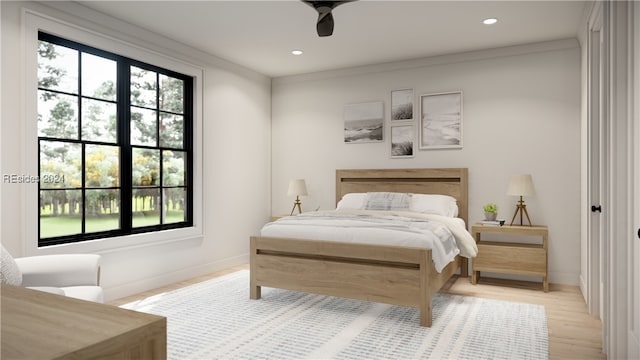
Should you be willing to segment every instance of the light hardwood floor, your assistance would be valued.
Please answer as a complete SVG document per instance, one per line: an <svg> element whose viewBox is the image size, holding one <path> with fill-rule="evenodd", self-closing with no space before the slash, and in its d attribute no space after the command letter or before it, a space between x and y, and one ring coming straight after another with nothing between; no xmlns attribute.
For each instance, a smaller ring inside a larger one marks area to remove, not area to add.
<svg viewBox="0 0 640 360"><path fill-rule="evenodd" d="M527 282L482 278L477 285L471 285L469 278L457 278L450 287L441 291L454 294L544 305L547 315L549 338L549 359L607 359L602 352L602 329L600 320L588 314L586 304L578 286L550 284L548 293L543 292L541 283L531 283Z"/></svg>
<svg viewBox="0 0 640 360"><path fill-rule="evenodd" d="M495 279L481 278L477 285L471 285L470 277L460 278L454 276L450 282L446 284L441 291L465 296L471 296L544 305L546 310L549 333L549 359L603 359L607 357L601 352L602 344L602 336L601 321L591 316L587 312L586 305L578 287L573 286L550 284L550 292L544 293L541 289L541 284L518 281L510 281ZM242 265L214 273L112 301L108 303L117 306L164 292L176 289L243 269L248 269L248 265Z"/></svg>

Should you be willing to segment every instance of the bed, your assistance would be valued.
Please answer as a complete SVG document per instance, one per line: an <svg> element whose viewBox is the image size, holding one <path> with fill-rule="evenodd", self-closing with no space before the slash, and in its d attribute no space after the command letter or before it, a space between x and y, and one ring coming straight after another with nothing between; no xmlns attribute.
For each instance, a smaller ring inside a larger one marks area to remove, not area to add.
<svg viewBox="0 0 640 360"><path fill-rule="evenodd" d="M314 240L285 237L251 236L250 241L250 299L260 299L262 286L406 306L417 307L420 311L420 326L430 327L432 322L432 297L459 269L461 276L468 277L468 259L458 255L440 271L436 270L432 257L432 250L427 248L342 242L322 239ZM336 170L336 204L345 194L356 193L383 192L448 195L456 198L458 215L466 224L468 216L468 170L463 168L416 169Z"/></svg>

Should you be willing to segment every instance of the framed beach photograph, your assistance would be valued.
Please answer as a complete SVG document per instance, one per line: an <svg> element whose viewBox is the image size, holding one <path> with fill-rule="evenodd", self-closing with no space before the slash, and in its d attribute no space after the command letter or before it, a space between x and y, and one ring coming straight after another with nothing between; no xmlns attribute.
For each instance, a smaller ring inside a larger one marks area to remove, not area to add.
<svg viewBox="0 0 640 360"><path fill-rule="evenodd" d="M384 102L371 102L352 104L348 104L344 106L344 143L356 143L379 142L383 142L384 116Z"/></svg>
<svg viewBox="0 0 640 360"><path fill-rule="evenodd" d="M419 149L435 149L462 148L462 121L463 117L462 106L462 91L451 92L421 95L420 104L421 105L419 126L420 140Z"/></svg>
<svg viewBox="0 0 640 360"><path fill-rule="evenodd" d="M414 156L415 125L411 124L406 125L393 125L390 127L391 147L391 158L410 158Z"/></svg>
<svg viewBox="0 0 640 360"><path fill-rule="evenodd" d="M402 89L398 90L391 90L391 121L408 121L413 120L414 116L414 93L413 89Z"/></svg>

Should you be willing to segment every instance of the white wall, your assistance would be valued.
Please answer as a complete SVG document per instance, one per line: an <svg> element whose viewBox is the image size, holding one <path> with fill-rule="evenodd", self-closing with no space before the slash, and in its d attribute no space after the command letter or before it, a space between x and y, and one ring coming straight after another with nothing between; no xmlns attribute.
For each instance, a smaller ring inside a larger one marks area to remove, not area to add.
<svg viewBox="0 0 640 360"><path fill-rule="evenodd" d="M203 200L203 212L200 225L203 232L195 236L149 245L111 247L104 241L79 245L66 245L45 249L38 249L33 246L35 240L26 237L37 220L37 214L25 203L26 185L2 183L0 241L15 257L27 254L91 251L103 254L102 278L107 300L185 279L248 261L248 237L257 232L270 215L270 92L271 80L267 77L136 27L105 16L70 2L40 4L25 2L1 2L2 85L1 98L1 174L23 174L31 167L25 135L29 100L25 100L25 72L22 54L24 43L23 7L27 9L112 38L200 68L203 93L198 106L202 119L202 127L195 135L202 147L202 158L197 159L203 191L195 195Z"/></svg>
<svg viewBox="0 0 640 360"><path fill-rule="evenodd" d="M289 213L293 199L286 194L289 179L305 177L310 195L302 198L304 210L335 208L335 170L342 168L384 168L469 167L469 220L473 223L483 219L482 205L493 201L499 205L499 217L511 220L517 198L505 194L511 174L532 173L537 195L525 199L533 223L549 225L549 269L551 282L578 285L580 270L580 93L580 50L576 39L558 41L417 60L273 79L272 91L272 214ZM388 126L390 89L414 88L416 99L415 119L419 113L419 95L458 90L463 90L463 149L416 151L416 157L409 159L390 159L387 125L384 143L344 144L342 111L345 104L372 101L384 101Z"/></svg>

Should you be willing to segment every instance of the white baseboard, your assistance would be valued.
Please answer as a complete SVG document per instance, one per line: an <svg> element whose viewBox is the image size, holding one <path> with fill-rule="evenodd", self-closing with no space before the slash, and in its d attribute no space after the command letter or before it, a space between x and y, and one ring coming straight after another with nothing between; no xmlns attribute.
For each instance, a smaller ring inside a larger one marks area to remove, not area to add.
<svg viewBox="0 0 640 360"><path fill-rule="evenodd" d="M104 296L105 302L107 302L142 292L193 278L247 263L249 262L249 254L242 255L214 261L209 263L183 269L169 273L165 273L152 277L125 284L104 288Z"/></svg>
<svg viewBox="0 0 640 360"><path fill-rule="evenodd" d="M588 306L587 293L587 286L585 280L585 279L582 274L581 274L579 278L580 283L579 285L581 293L584 299Z"/></svg>
<svg viewBox="0 0 640 360"><path fill-rule="evenodd" d="M555 284L561 284L566 285L579 286L580 281L579 280L579 275L575 273L561 272L556 272L550 271L548 277L549 275L549 282Z"/></svg>

